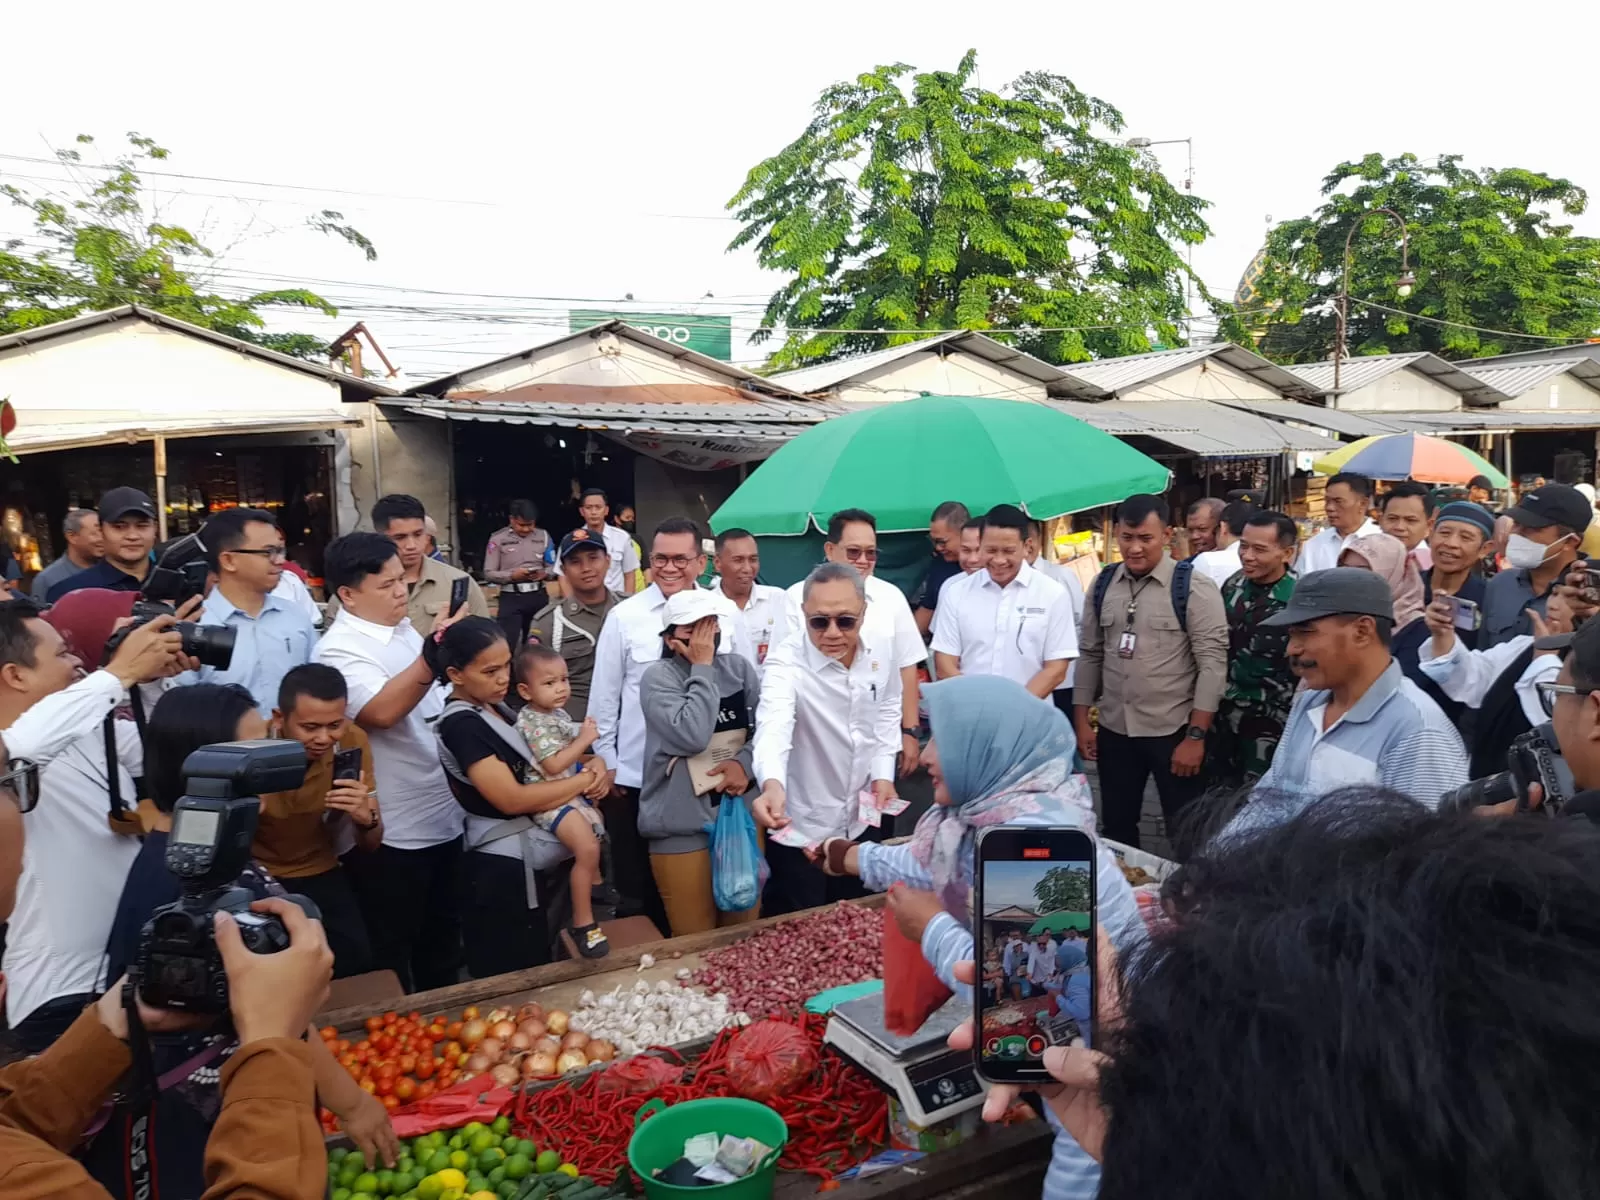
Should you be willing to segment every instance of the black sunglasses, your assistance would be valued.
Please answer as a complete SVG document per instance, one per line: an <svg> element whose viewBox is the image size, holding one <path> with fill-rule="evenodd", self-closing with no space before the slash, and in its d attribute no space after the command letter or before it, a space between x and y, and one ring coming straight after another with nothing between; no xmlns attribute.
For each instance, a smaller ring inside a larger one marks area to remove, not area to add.
<svg viewBox="0 0 1600 1200"><path fill-rule="evenodd" d="M817 614L807 617L808 626L813 630L820 633L826 631L830 625L835 625L842 632L848 632L856 628L860 621L860 617L853 614L841 614L833 616Z"/></svg>
<svg viewBox="0 0 1600 1200"><path fill-rule="evenodd" d="M0 775L0 790L10 789L15 796L17 807L21 813L29 813L36 807L39 797L39 766L28 759L10 759L6 772Z"/></svg>

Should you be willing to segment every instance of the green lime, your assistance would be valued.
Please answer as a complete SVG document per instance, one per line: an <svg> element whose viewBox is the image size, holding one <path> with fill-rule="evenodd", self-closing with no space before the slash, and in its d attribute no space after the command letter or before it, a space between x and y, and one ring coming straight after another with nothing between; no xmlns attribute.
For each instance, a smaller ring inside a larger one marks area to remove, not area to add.
<svg viewBox="0 0 1600 1200"><path fill-rule="evenodd" d="M473 1137L482 1132L486 1132L488 1127L481 1123L475 1121L469 1123L460 1130L461 1134L465 1137L469 1138Z"/></svg>
<svg viewBox="0 0 1600 1200"><path fill-rule="evenodd" d="M540 1174L548 1174L554 1172L561 1164L561 1157L558 1151L552 1150L546 1150L538 1155L535 1164L536 1171Z"/></svg>
<svg viewBox="0 0 1600 1200"><path fill-rule="evenodd" d="M395 1173L392 1169L382 1169L376 1173L378 1193L385 1196L392 1195L394 1191Z"/></svg>
<svg viewBox="0 0 1600 1200"><path fill-rule="evenodd" d="M518 1185L514 1182L508 1180L500 1185L496 1190L499 1197L503 1200L513 1200L518 1190Z"/></svg>
<svg viewBox="0 0 1600 1200"><path fill-rule="evenodd" d="M505 1156L504 1151L496 1147L483 1150L475 1159L478 1171L482 1174L486 1175L504 1161Z"/></svg>
<svg viewBox="0 0 1600 1200"><path fill-rule="evenodd" d="M466 1144L466 1140L463 1134L459 1132L449 1138L447 1144L449 1149L454 1150L462 1149Z"/></svg>
<svg viewBox="0 0 1600 1200"><path fill-rule="evenodd" d="M413 1189L417 1178L408 1170L397 1170L395 1172L391 1195L402 1196Z"/></svg>
<svg viewBox="0 0 1600 1200"><path fill-rule="evenodd" d="M330 1165L341 1163L344 1158L350 1153L346 1148L334 1147L327 1151L328 1160Z"/></svg>
<svg viewBox="0 0 1600 1200"><path fill-rule="evenodd" d="M489 1131L485 1131L479 1134L474 1135L465 1148L469 1149L474 1156L481 1156L485 1151L499 1146L500 1139Z"/></svg>
<svg viewBox="0 0 1600 1200"><path fill-rule="evenodd" d="M488 1190L487 1180L480 1175L473 1175L468 1178L466 1193L469 1195L486 1190Z"/></svg>
<svg viewBox="0 0 1600 1200"><path fill-rule="evenodd" d="M450 1151L441 1149L432 1154L428 1160L425 1167L429 1174L447 1169L452 1166Z"/></svg>
<svg viewBox="0 0 1600 1200"><path fill-rule="evenodd" d="M486 1178L491 1187L497 1187L500 1183L504 1182L507 1177L505 1169L503 1165L496 1165L487 1172Z"/></svg>
<svg viewBox="0 0 1600 1200"><path fill-rule="evenodd" d="M533 1171L533 1165L527 1156L519 1152L506 1160L504 1166L505 1178L512 1181L520 1180L528 1176Z"/></svg>
<svg viewBox="0 0 1600 1200"><path fill-rule="evenodd" d="M452 1151L449 1156L449 1166L460 1171L465 1171L469 1166L471 1160L469 1154L464 1150L457 1149Z"/></svg>
<svg viewBox="0 0 1600 1200"><path fill-rule="evenodd" d="M340 1187L348 1189L353 1189L355 1183L362 1173L362 1163L359 1157L346 1159L342 1165L338 1182Z"/></svg>
<svg viewBox="0 0 1600 1200"><path fill-rule="evenodd" d="M340 1187L331 1191L330 1200L350 1200L352 1194L348 1189Z"/></svg>
<svg viewBox="0 0 1600 1200"><path fill-rule="evenodd" d="M537 1156L538 1152L533 1142L527 1139L521 1139L519 1143L519 1153L533 1161Z"/></svg>
<svg viewBox="0 0 1600 1200"><path fill-rule="evenodd" d="M440 1193L444 1190L443 1185L439 1180L431 1176L427 1176L418 1182L415 1189L419 1200L438 1200Z"/></svg>
<svg viewBox="0 0 1600 1200"><path fill-rule="evenodd" d="M500 1136L504 1136L510 1132L510 1119L503 1115L494 1120L489 1128L496 1134Z"/></svg>
<svg viewBox="0 0 1600 1200"><path fill-rule="evenodd" d="M377 1176L370 1172L364 1172L355 1180L351 1190L357 1194L377 1194L379 1189L379 1182Z"/></svg>

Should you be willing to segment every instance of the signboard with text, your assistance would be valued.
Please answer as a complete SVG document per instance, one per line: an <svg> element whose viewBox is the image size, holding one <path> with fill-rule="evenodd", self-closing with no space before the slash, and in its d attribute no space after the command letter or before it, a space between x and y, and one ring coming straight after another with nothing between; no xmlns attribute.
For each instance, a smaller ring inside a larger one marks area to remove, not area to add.
<svg viewBox="0 0 1600 1200"><path fill-rule="evenodd" d="M724 361L732 360L731 316L704 314L669 314L592 310L569 310L569 330L575 332L616 319L669 343Z"/></svg>

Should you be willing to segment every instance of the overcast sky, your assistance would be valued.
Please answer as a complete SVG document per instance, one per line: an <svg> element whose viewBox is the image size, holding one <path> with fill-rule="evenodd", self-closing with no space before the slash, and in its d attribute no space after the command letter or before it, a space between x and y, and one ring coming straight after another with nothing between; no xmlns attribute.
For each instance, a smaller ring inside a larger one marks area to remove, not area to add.
<svg viewBox="0 0 1600 1200"><path fill-rule="evenodd" d="M735 314L735 360L760 361L743 338L773 282L746 252L724 252L736 228L723 209L749 167L799 134L822 87L883 62L946 69L976 46L984 85L998 87L1028 68L1060 72L1125 113L1125 136L1194 140L1195 191L1212 202L1213 239L1194 254L1204 281L1227 296L1260 243L1267 222L1310 212L1329 167L1367 152L1463 153L1470 164L1543 169L1600 190L1593 74L1569 53L1600 38L1600 4L1563 0L1475 17L1459 5L1151 4L892 4L613 3L603 6L455 3L439 6L282 1L265 7L185 3L75 5L69 22L49 6L8 6L0 154L37 158L89 131L111 147L129 129L155 137L174 152L165 170L247 183L159 179L165 217L204 229L214 248L230 247L218 288L272 287L303 279L346 308L339 319L294 323L326 334L364 318L402 369L421 380L546 339L564 325L568 301L608 304L631 292L645 307ZM311 210L338 208L380 249L374 264L335 241L296 231ZM0 174L28 187L64 175L53 168L0 157ZM1185 147L1157 148L1172 178L1184 174ZM1578 217L1579 229L1600 235L1600 216ZM17 216L0 212L0 230L17 231ZM476 308L517 318L489 323Z"/></svg>

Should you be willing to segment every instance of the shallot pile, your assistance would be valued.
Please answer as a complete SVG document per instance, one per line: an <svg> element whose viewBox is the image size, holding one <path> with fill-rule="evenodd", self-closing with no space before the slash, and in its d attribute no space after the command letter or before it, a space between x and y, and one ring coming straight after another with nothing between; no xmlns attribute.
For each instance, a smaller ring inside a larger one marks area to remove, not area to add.
<svg viewBox="0 0 1600 1200"><path fill-rule="evenodd" d="M580 997L580 1006L570 1017L570 1028L613 1043L618 1054L629 1057L653 1046L674 1046L708 1037L729 1026L748 1023L748 1016L731 1010L726 995L710 996L665 980L652 985L640 979L625 991L621 985L600 995L585 990Z"/></svg>
<svg viewBox="0 0 1600 1200"><path fill-rule="evenodd" d="M560 1010L545 1011L541 1005L528 1002L513 1013L508 1009L493 1010L486 1020L475 1019L463 1023L460 1039L468 1054L461 1077L466 1079L487 1073L501 1086L512 1087L522 1080L545 1079L584 1069L593 1062L611 1061L618 1050L612 1042L571 1027L568 1013Z"/></svg>
<svg viewBox="0 0 1600 1200"><path fill-rule="evenodd" d="M723 949L702 953L700 969L693 973L693 982L726 995L732 1008L749 1014L751 1019L792 1013L811 997L830 988L882 976L882 916L879 910L842 902L827 911L806 918L784 922Z"/></svg>

